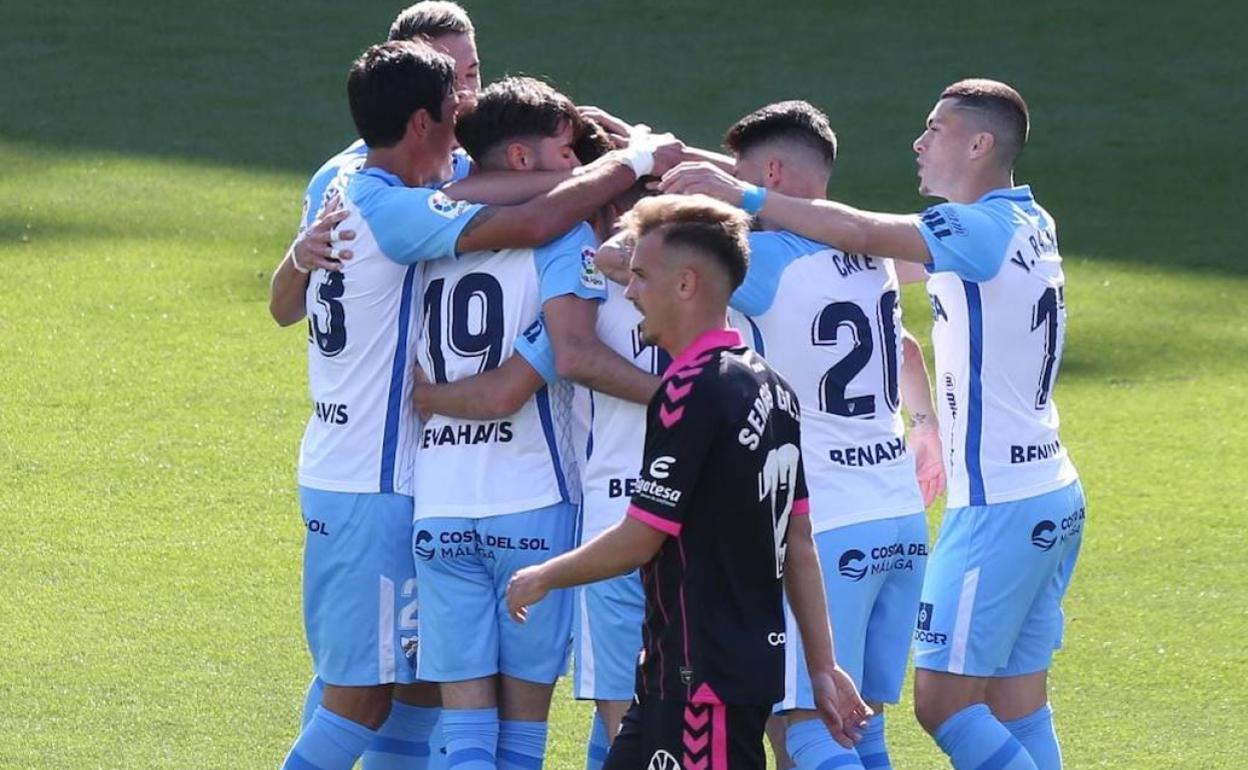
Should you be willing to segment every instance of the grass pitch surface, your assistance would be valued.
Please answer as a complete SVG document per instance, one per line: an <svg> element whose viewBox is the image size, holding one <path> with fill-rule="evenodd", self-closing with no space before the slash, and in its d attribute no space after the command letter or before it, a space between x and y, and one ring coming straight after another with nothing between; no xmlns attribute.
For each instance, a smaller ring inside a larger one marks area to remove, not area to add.
<svg viewBox="0 0 1248 770"><path fill-rule="evenodd" d="M278 330L266 315L267 278L295 227L306 175L352 137L341 85L351 56L383 34L398 6L376 3L77 3L5 8L0 14L0 294L0 586L0 768L274 768L292 741L308 671L297 598L302 531L294 491L294 459L307 405L301 328ZM549 76L575 97L712 146L732 119L770 100L804 97L827 109L843 143L832 192L851 202L900 210L919 209L909 147L940 87L961 76L984 73L1017 84L1033 109L1033 139L1019 171L1058 220L1068 278L1069 336L1057 400L1090 503L1085 549L1067 604L1067 644L1052 673L1052 695L1069 768L1238 767L1248 715L1248 542L1242 522L1248 495L1248 443L1241 438L1248 388L1248 284L1231 185L1243 179L1244 65L1233 30L1248 27L1245 10L1213 2L927 6L887 2L860 9L808 2L760 7L711 3L470 3L488 79L510 71ZM547 768L581 767L588 710L558 697ZM902 703L889 718L894 761L901 769L945 766ZM920 291L906 293L906 324L925 333L928 314Z"/></svg>

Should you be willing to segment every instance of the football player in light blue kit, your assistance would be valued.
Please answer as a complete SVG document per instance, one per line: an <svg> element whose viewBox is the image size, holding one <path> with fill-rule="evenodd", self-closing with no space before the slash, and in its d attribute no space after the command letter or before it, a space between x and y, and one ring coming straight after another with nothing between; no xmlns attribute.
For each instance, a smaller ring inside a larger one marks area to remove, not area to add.
<svg viewBox="0 0 1248 770"><path fill-rule="evenodd" d="M531 623L521 626L507 620L503 592L512 572L570 549L574 544L578 474L571 444L571 382L561 382L538 391L504 419L478 420L435 414L424 425L416 467L415 548L424 629L419 654L420 676L442 684L449 768L530 768L543 762L548 711L554 683L565 667L572 608L570 595L556 594L535 608ZM458 260L429 266L422 283L424 315L419 352L421 367L435 383L452 382L498 368L512 352L511 340L543 315L558 361L568 351L575 357L601 359L596 384L640 398L653 389L649 378L601 344L593 335L592 318L606 285L592 264L597 242L590 225L581 223L562 237L538 248L464 253ZM458 139L482 168L513 171L567 169L580 165L573 148L581 120L570 99L532 78L509 78L489 86L458 127ZM562 351L560 340L581 337L589 344Z"/></svg>
<svg viewBox="0 0 1248 770"><path fill-rule="evenodd" d="M1085 506L1077 474L1058 436L1058 413L1052 398L1065 332L1064 281L1054 222L1025 186L1014 186L1012 168L1027 139L1030 117L1017 91L995 80L962 80L944 90L915 145L921 193L947 199L918 216L873 213L832 202L793 198L745 186L707 165L679 166L662 181L667 190L707 193L757 211L780 226L850 251L881 254L926 266L933 309L940 427L946 449L949 492L945 517L928 568L916 627L916 714L957 769L1054 770L1062 765L1047 694L1047 672L1063 632L1062 603L1082 540Z"/></svg>
<svg viewBox="0 0 1248 770"><path fill-rule="evenodd" d="M425 186L448 176L458 97L453 85L454 62L448 57L411 42L394 42L370 48L353 66L347 84L353 119L369 150L361 170L337 177L347 215L342 225L356 232L355 257L337 269L312 272L306 298L310 319L309 378L316 407L305 434L300 457L300 493L308 535L305 550L304 604L308 638L317 674L326 683L323 698L286 759L285 768L347 770L364 751L391 710L394 686L413 683L414 605L409 595L415 577L410 550L414 458L420 431L410 405L412 349L419 325L415 292L420 263L476 250L539 245L571 227L635 180L638 168L652 164L654 142L617 152L570 181L524 205L492 207L457 202Z"/></svg>

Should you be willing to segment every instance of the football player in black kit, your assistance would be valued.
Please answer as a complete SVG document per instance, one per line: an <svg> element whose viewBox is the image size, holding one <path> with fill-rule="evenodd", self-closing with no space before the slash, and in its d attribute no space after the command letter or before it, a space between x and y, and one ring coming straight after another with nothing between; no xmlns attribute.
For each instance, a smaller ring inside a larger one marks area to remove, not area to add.
<svg viewBox="0 0 1248 770"><path fill-rule="evenodd" d="M603 770L680 767L713 770L761 770L766 766L762 740L766 719L784 692L785 595L802 636L817 706L835 738L849 747L870 712L847 675L835 662L818 558L812 539L801 456L798 401L790 388L726 323L727 300L744 278L748 262L748 218L740 211L703 196L664 196L642 200L625 222L636 240L627 295L643 314L642 333L647 342L664 348L674 359L648 408L644 456L637 491L622 522L578 549L515 574L508 587L509 610L517 620L548 591L596 581L641 567L646 607L635 699L612 746Z"/></svg>

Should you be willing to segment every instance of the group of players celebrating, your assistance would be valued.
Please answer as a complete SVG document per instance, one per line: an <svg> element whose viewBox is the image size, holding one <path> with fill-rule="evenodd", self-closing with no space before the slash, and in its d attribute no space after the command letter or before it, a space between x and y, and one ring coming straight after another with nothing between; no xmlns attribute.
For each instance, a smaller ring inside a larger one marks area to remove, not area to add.
<svg viewBox="0 0 1248 770"><path fill-rule="evenodd" d="M299 494L306 530L302 600L314 671L301 732L282 765L289 770L426 768L535 770L543 765L553 688L575 646L575 697L597 702L585 766L591 770L732 770L764 767L764 729L783 768L889 768L883 705L897 702L913 645L917 719L959 770L1061 768L1045 676L1062 634L1061 604L1081 542L1085 503L1076 473L1060 440L1052 395L1064 339L1063 276L1053 220L1011 170L1028 137L1028 108L1014 89L993 80L962 80L943 91L915 144L921 193L946 200L915 216L871 213L825 199L838 147L826 115L802 100L768 104L733 124L720 155L575 102L540 80L509 77L482 89L472 21L456 3L427 0L403 10L382 42L352 64L346 90L359 140L329 160L309 183L301 231L273 275L270 311L282 326L308 318L308 374L314 406L299 454ZM924 279L932 302L936 405L920 347L902 325L898 284ZM925 509L947 487L946 513L929 559Z"/></svg>

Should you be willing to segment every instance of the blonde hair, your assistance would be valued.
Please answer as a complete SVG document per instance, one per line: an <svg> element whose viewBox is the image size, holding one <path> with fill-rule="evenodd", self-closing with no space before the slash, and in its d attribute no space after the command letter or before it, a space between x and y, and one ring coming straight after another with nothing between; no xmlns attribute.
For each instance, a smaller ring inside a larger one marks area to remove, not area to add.
<svg viewBox="0 0 1248 770"><path fill-rule="evenodd" d="M690 248L710 258L727 272L733 289L739 287L744 280L748 267L750 218L741 210L705 195L668 195L644 198L624 217L624 225L636 240L656 231L666 244Z"/></svg>

